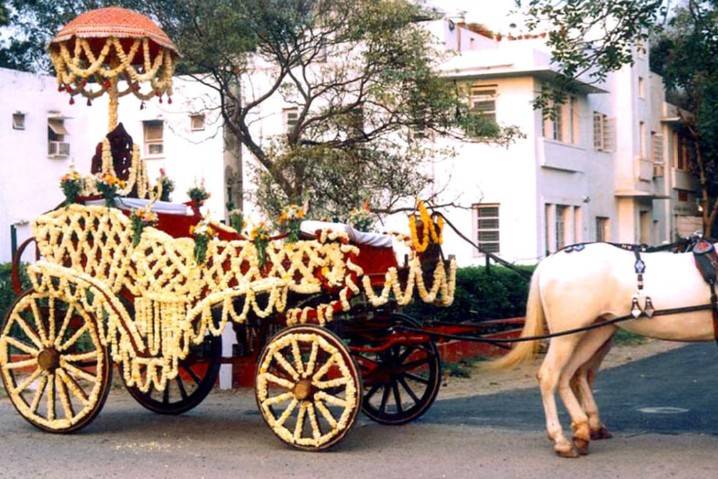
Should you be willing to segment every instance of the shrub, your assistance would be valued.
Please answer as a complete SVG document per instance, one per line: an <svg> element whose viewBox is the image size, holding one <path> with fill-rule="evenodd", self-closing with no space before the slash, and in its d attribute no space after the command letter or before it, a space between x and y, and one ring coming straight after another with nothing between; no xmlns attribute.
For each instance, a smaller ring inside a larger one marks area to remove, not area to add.
<svg viewBox="0 0 718 479"><path fill-rule="evenodd" d="M12 288L11 274L12 268L11 263L0 263L0 322L4 322L5 315L8 309L12 304L16 297L15 293ZM28 280L25 274L24 265L21 268L21 277L24 289L28 286Z"/></svg>
<svg viewBox="0 0 718 479"><path fill-rule="evenodd" d="M479 321L524 316L529 285L529 279L507 267L491 266L490 268L482 267L470 267L460 268L457 272L457 282L454 303L448 308L437 307L418 301L408 306L404 312L420 319L433 319L455 323L466 321ZM535 266L521 266L521 270L532 272Z"/></svg>

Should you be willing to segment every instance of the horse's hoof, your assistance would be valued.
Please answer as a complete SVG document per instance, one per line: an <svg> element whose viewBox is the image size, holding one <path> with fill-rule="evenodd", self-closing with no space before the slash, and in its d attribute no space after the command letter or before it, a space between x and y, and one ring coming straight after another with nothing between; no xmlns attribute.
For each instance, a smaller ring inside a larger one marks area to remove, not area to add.
<svg viewBox="0 0 718 479"><path fill-rule="evenodd" d="M573 438L574 443L574 447L576 451L577 451L579 455L588 455L589 449L589 441L577 438Z"/></svg>
<svg viewBox="0 0 718 479"><path fill-rule="evenodd" d="M613 436L604 425L599 430L591 431L590 438L591 436L591 440L598 440L609 439L613 437Z"/></svg>
<svg viewBox="0 0 718 479"><path fill-rule="evenodd" d="M558 446L554 448L555 452L559 457L568 458L578 458L580 454L578 450L572 445L564 447L558 447Z"/></svg>

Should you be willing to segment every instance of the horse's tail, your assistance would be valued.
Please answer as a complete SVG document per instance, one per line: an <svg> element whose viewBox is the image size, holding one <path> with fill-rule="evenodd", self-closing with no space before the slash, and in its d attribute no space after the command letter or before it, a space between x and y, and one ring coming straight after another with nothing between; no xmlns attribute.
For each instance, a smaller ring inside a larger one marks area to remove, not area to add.
<svg viewBox="0 0 718 479"><path fill-rule="evenodd" d="M523 329L521 333L521 337L537 336L543 334L544 330L545 317L542 304L539 283L539 269L537 269L532 276L527 304L527 311L526 318ZM540 345L539 341L525 341L523 342L517 342L510 352L503 356L495 360L490 361L483 364L490 369L504 369L512 367L526 360L531 359L537 354Z"/></svg>

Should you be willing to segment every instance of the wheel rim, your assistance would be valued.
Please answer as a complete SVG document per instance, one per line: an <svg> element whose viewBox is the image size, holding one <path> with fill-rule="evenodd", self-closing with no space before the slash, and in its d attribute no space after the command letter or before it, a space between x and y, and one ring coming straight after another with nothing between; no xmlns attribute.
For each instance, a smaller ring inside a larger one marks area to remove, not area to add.
<svg viewBox="0 0 718 479"><path fill-rule="evenodd" d="M332 333L320 327L301 326L288 329L275 336L265 348L260 359L256 387L257 402L263 418L277 436L286 443L298 448L316 450L328 448L343 438L356 420L361 394L361 384L356 366L344 344Z"/></svg>
<svg viewBox="0 0 718 479"><path fill-rule="evenodd" d="M126 387L131 395L144 407L156 413L174 415L186 412L200 404L211 391L216 381L221 363L221 338L209 334L201 344L191 347L188 357L179 362L179 369L177 377L168 382L163 392L151 387L147 392L142 392L136 387Z"/></svg>
<svg viewBox="0 0 718 479"><path fill-rule="evenodd" d="M67 432L81 428L94 418L104 403L108 389L110 370L106 349L102 345L92 316L78 303L69 303L59 297L31 291L21 296L16 302L7 317L0 339L0 368L4 385L11 401L20 414L35 426L54 432Z"/></svg>
<svg viewBox="0 0 718 479"><path fill-rule="evenodd" d="M394 345L384 352L371 354L355 354L356 359L362 369L365 391L362 407L364 412L373 420L386 424L402 424L418 418L430 407L437 395L440 385L440 361L438 353L433 342L413 345Z"/></svg>

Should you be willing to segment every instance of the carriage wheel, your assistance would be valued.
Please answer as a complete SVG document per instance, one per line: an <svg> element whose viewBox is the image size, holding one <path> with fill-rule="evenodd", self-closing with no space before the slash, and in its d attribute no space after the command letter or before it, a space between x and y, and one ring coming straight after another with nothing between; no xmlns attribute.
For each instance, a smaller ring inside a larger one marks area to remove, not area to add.
<svg viewBox="0 0 718 479"><path fill-rule="evenodd" d="M38 428L54 433L66 433L78 430L91 422L102 408L108 395L112 369L107 350L101 343L93 316L78 303L69 303L62 298L30 290L19 297L8 314L0 336L0 368L5 389L13 405L22 417Z"/></svg>
<svg viewBox="0 0 718 479"><path fill-rule="evenodd" d="M360 407L361 383L358 370L346 346L335 334L321 327L304 325L288 328L275 335L265 347L260 358L256 384L256 398L259 409L265 421L277 436L285 443L304 450L320 450L329 448L340 441L354 424Z"/></svg>
<svg viewBox="0 0 718 479"><path fill-rule="evenodd" d="M440 388L441 378L441 364L439 352L433 341L417 344L395 345L384 351L376 353L354 353L355 359L362 370L365 391L363 399L362 411L372 420L387 425L400 425L413 421L425 413L434 401ZM414 327L419 327L413 319L402 316L401 321Z"/></svg>
<svg viewBox="0 0 718 479"><path fill-rule="evenodd" d="M192 346L188 355L185 359L179 362L179 369L177 377L173 380L169 381L162 392L152 387L145 393L135 386L126 386L127 390L136 401L145 408L158 414L177 415L187 412L200 404L207 396L215 385L221 365L222 345L221 337L209 334L201 344Z"/></svg>

